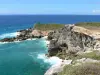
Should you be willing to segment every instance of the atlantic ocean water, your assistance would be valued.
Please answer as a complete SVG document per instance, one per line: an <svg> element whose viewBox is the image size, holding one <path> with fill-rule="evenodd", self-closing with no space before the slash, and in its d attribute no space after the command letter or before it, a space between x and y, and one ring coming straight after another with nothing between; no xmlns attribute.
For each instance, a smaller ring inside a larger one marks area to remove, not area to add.
<svg viewBox="0 0 100 75"><path fill-rule="evenodd" d="M46 71L51 65L56 63L56 62L60 60L58 58L54 59L56 58L49 59L45 57L45 53L47 53L47 47L45 39L41 38L43 39L36 39L23 41L19 42L5 43L0 43L0 75L44 75L44 74ZM68 24L72 24L80 22L100 22L100 15L0 15L0 39L8 37L13 37L17 35L17 32L15 32L22 29L26 29L32 27L33 27L36 22L47 23L55 23Z"/></svg>

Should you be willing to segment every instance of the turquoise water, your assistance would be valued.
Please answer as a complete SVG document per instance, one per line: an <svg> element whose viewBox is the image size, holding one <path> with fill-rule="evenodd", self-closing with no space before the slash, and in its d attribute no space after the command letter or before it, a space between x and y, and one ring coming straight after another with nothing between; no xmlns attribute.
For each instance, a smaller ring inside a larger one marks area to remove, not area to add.
<svg viewBox="0 0 100 75"><path fill-rule="evenodd" d="M44 39L33 39L35 40L30 40L19 42L8 43L4 44L0 44L0 75L44 75L45 71L50 67L49 63L44 62L44 60L38 58L40 57L37 57L41 54L45 54L47 51L47 49L46 44Z"/></svg>

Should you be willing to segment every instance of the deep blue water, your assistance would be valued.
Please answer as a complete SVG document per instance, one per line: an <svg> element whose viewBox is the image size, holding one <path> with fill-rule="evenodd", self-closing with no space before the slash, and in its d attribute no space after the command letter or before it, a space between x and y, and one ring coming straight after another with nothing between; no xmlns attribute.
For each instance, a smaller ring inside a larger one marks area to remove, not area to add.
<svg viewBox="0 0 100 75"><path fill-rule="evenodd" d="M100 22L100 15L4 15L6 16L2 15L0 17L0 34L3 33L12 32L17 30L26 28L33 27L34 23L38 22L45 23L56 23L67 24L72 23L70 24L81 22Z"/></svg>
<svg viewBox="0 0 100 75"><path fill-rule="evenodd" d="M0 75L43 75L48 68L50 67L50 63L46 61L45 60L44 54L47 53L47 48L44 39L36 39L34 40L30 40L19 42L8 43L4 44L0 43ZM7 37L11 37L16 36L16 33L15 33L17 30L24 29L28 28L33 27L34 23L38 22L45 23L56 23L67 24L71 24L81 22L100 22L100 15L1 15L0 18L0 39Z"/></svg>

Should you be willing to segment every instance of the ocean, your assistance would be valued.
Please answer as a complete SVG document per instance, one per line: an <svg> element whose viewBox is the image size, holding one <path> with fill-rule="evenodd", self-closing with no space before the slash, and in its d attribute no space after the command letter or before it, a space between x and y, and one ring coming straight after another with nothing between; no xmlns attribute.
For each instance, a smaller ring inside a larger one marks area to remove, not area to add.
<svg viewBox="0 0 100 75"><path fill-rule="evenodd" d="M45 57L45 55L48 51L46 42L48 42L43 38L39 39L36 39L23 41L19 42L5 43L0 43L0 75L44 75L44 74L48 68L59 61L61 60L56 57L50 58L49 59ZM68 24L72 24L80 22L100 22L100 15L0 15L0 39L8 37L13 37L17 35L17 33L16 31L23 29L28 29L26 28L34 27L34 25L36 22L45 23L53 23Z"/></svg>

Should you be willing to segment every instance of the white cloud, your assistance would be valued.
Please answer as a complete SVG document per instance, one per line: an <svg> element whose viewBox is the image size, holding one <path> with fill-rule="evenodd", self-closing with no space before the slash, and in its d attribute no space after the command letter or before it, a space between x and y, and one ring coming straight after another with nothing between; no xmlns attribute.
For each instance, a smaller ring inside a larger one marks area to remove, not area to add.
<svg viewBox="0 0 100 75"><path fill-rule="evenodd" d="M94 10L91 12L96 13L100 13L100 10Z"/></svg>

